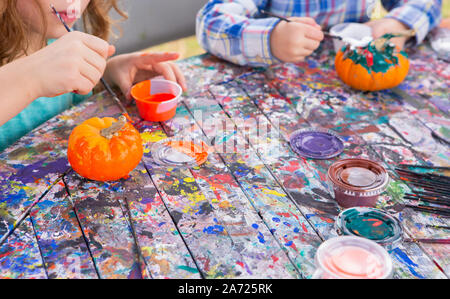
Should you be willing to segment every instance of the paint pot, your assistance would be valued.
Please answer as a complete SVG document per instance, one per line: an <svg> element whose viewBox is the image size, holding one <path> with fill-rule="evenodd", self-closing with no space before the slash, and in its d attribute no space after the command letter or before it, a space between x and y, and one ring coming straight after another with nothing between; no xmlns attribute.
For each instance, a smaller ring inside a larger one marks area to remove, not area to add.
<svg viewBox="0 0 450 299"><path fill-rule="evenodd" d="M378 163L366 159L358 158L351 158L338 161L331 165L328 170L327 177L330 186L339 205L345 208L359 206L374 207L380 194L385 191L389 181L388 173L385 168Z"/></svg>
<svg viewBox="0 0 450 299"><path fill-rule="evenodd" d="M336 54L344 45L349 44L353 47L365 47L373 40L371 27L363 24L357 23L353 23L350 22L338 24L330 28L330 34L342 37L343 40L333 39L334 47Z"/></svg>
<svg viewBox="0 0 450 299"><path fill-rule="evenodd" d="M450 61L450 28L437 28L431 33L429 38L432 49L436 52L439 58Z"/></svg>
<svg viewBox="0 0 450 299"><path fill-rule="evenodd" d="M403 230L400 222L396 217L378 209L366 207L355 207L344 210L338 216L335 225L336 230L339 235L348 235L361 237L372 240L382 246L387 250L390 251L396 248L402 240L403 234Z"/></svg>
<svg viewBox="0 0 450 299"><path fill-rule="evenodd" d="M303 157L317 159L329 159L337 156L342 153L344 146L342 139L334 132L330 130L324 129L313 128L311 129L304 129L298 130L291 134L289 139L291 147L296 153Z"/></svg>
<svg viewBox="0 0 450 299"><path fill-rule="evenodd" d="M153 144L150 149L152 159L151 163L158 166L171 167L192 167L199 166L206 161L210 151L210 147L202 140L196 141L173 138L169 138Z"/></svg>
<svg viewBox="0 0 450 299"><path fill-rule="evenodd" d="M320 245L315 256L315 261L317 269L313 275L314 279L386 279L392 276L393 269L392 260L387 251L375 242L364 238L353 236L342 236L331 238Z"/></svg>
<svg viewBox="0 0 450 299"><path fill-rule="evenodd" d="M131 95L135 100L140 116L145 120L159 122L168 120L175 116L178 101L182 93L182 89L177 83L159 78L150 80L143 81L133 86L131 90Z"/></svg>

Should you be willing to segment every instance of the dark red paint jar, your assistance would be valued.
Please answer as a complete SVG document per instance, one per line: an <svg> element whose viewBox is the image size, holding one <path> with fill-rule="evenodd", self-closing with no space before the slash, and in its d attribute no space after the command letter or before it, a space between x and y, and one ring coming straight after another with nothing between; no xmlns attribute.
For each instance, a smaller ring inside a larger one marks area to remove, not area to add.
<svg viewBox="0 0 450 299"><path fill-rule="evenodd" d="M352 158L338 161L331 165L328 171L327 177L330 185L334 192L335 199L341 207L348 208L358 206L373 207L376 205L379 195L386 190L389 180L388 174L385 168L378 163L370 160L358 158Z"/></svg>

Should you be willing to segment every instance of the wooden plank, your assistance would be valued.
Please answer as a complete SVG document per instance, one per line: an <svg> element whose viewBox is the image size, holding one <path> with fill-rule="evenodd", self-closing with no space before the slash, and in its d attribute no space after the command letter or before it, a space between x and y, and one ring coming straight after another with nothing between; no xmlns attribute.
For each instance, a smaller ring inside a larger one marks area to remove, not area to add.
<svg viewBox="0 0 450 299"><path fill-rule="evenodd" d="M37 239L49 278L68 279L66 278L85 279L89 279L98 278L96 270L75 212L69 198L63 181L61 180L35 207L30 214L35 230Z"/></svg>
<svg viewBox="0 0 450 299"><path fill-rule="evenodd" d="M219 154L212 154L203 166L190 169L193 177L206 197L210 199L210 204L216 213L219 224L224 226L232 240L243 256L246 262L243 266L250 271L254 277L263 278L292 278L299 277L299 274L265 224L257 212L247 199L239 184L224 163L223 157ZM165 131L173 135L186 137L187 130L194 140L206 137L189 112L184 106L180 106L174 119L163 124ZM200 97L196 102L200 108L205 98Z"/></svg>
<svg viewBox="0 0 450 299"><path fill-rule="evenodd" d="M58 191L53 189L55 183L69 167L66 156L67 139L74 125L83 119L92 115L114 113L118 111L116 106L109 100L105 100L101 94L79 106L75 107L52 119L37 128L0 154L0 186L2 191L0 195L1 215L1 236L13 230L16 222L27 209L40 200L44 200L46 209L51 210L52 202L51 194ZM38 254L40 255L32 258L36 260L41 259L38 243L30 237L23 239L30 243L22 246L35 248L30 253ZM40 227L56 231L65 229L53 225L58 222L45 224L39 221ZM14 242L8 238L6 248L12 251L21 249L14 246ZM72 254L68 254L68 249L64 249L67 256L83 256L82 252L77 251L74 247ZM11 251L4 259L5 265L16 261L5 261L16 257ZM59 271L64 265L64 260L60 266L56 260L49 272L52 272L53 266ZM42 206L35 206L31 211L39 214L38 209ZM52 247L51 251L56 254L60 249ZM56 208L60 202L54 202ZM46 252L46 246L40 248Z"/></svg>
<svg viewBox="0 0 450 299"><path fill-rule="evenodd" d="M148 159L144 159L148 168L151 168L151 175L169 211L193 256L203 276L207 278L220 278L251 277L252 272L245 268L245 259L235 248L231 238L210 203L210 199L205 196L188 169L160 167L151 164ZM165 133L154 123L144 122L140 129L146 140L152 142L166 138ZM145 154L148 155L150 151Z"/></svg>
<svg viewBox="0 0 450 299"><path fill-rule="evenodd" d="M0 278L5 279L7 278L12 279L44 279L48 277L39 250L38 244L37 244L32 224L28 216L0 248Z"/></svg>
<svg viewBox="0 0 450 299"><path fill-rule="evenodd" d="M437 271L434 271L437 269L434 264L430 261L429 261L428 265L424 266L425 272L427 271L432 272L433 276L434 275L440 276L438 275L442 274ZM229 94L232 88L229 83L228 86L226 88L222 88ZM326 172L327 166L326 168L318 172L322 172L322 176L324 180L325 179L324 175ZM327 222L331 225L334 221L331 217L330 221ZM241 113L242 111L243 110L236 109L235 110L237 113ZM233 107L233 104L227 103L226 105L230 106L228 107ZM280 167L275 167L274 170L275 173L277 169L280 169ZM326 191L321 194L322 195L327 193L325 188L323 191ZM321 230L324 231L324 228L321 224ZM410 274L414 274L414 272L412 270ZM311 218L307 218L311 221L313 220ZM327 231L332 233L331 229ZM265 151L267 151L267 147L265 147ZM313 168L320 169L320 166L319 168L315 167ZM307 212L306 212L303 214L307 214ZM322 223L325 221L321 221ZM230 108L228 109L233 109L231 108ZM255 114L255 112L252 113ZM330 225L327 226L330 227Z"/></svg>
<svg viewBox="0 0 450 299"><path fill-rule="evenodd" d="M238 134L230 137L226 143L231 145L235 144L239 145L241 149L234 149L230 146L231 152L224 152L221 156L230 170L241 186L252 204L261 216L278 241L288 252L291 259L306 277L311 276L314 270L313 259L315 248L321 242L307 221L299 215L297 208L287 199L286 195L260 160L256 157L256 153L252 151L243 137ZM201 125L208 138L215 138L214 124L217 129L222 127L222 122L230 122L224 111L216 112L218 108L208 107L212 105L218 106L217 102L211 101L211 94L208 100L201 99L187 98L185 102L196 118L197 122ZM232 101L233 97L223 97L223 102ZM205 111L207 113L196 113L196 110ZM231 130L235 129L233 124ZM241 102L241 98L236 100Z"/></svg>

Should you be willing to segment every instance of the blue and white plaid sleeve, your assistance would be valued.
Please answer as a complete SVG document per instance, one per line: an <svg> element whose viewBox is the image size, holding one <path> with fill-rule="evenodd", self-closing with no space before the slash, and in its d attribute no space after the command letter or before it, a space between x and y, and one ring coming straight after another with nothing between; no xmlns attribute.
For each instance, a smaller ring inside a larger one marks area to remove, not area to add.
<svg viewBox="0 0 450 299"><path fill-rule="evenodd" d="M424 39L428 32L439 24L441 20L441 12L442 0L395 0L397 1L389 0L382 0L383 6L390 11L387 16L398 20L416 31L416 40L417 44L421 43Z"/></svg>
<svg viewBox="0 0 450 299"><path fill-rule="evenodd" d="M196 30L197 38L200 44L204 49L217 56L240 65L261 66L266 66L280 61L272 55L270 47L270 35L274 27L278 24L279 20L275 18L252 18L259 14L259 9L264 8L267 4L267 0L211 0L198 12L196 23Z"/></svg>

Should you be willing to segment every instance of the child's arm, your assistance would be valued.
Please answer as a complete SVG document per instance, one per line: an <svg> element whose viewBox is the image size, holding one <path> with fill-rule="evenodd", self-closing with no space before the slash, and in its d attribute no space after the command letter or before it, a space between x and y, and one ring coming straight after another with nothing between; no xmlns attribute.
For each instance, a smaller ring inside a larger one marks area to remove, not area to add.
<svg viewBox="0 0 450 299"><path fill-rule="evenodd" d="M197 39L204 49L217 56L241 65L264 66L282 61L287 62L295 62L300 61L318 47L323 35L320 28L312 18L292 18L290 23L280 22L278 18L258 18L260 9L265 9L268 4L268 0L237 0L233 1L211 0L198 12L196 25Z"/></svg>
<svg viewBox="0 0 450 299"><path fill-rule="evenodd" d="M441 12L442 0L382 0L383 5L389 12L385 18L367 23L372 27L375 38L383 35L387 33L392 33L407 29L414 29L416 32L415 40L417 45L422 42L429 31L438 25L441 19ZM407 39L408 38L396 38L393 41L402 48L403 46Z"/></svg>
<svg viewBox="0 0 450 299"><path fill-rule="evenodd" d="M73 32L65 35L50 45L28 56L19 59L0 67L0 126L15 116L28 106L35 99L41 97L53 97L57 95L74 91L80 94L88 94L102 77L106 64L107 57L113 54L113 50L107 42L91 35L78 32Z"/></svg>

